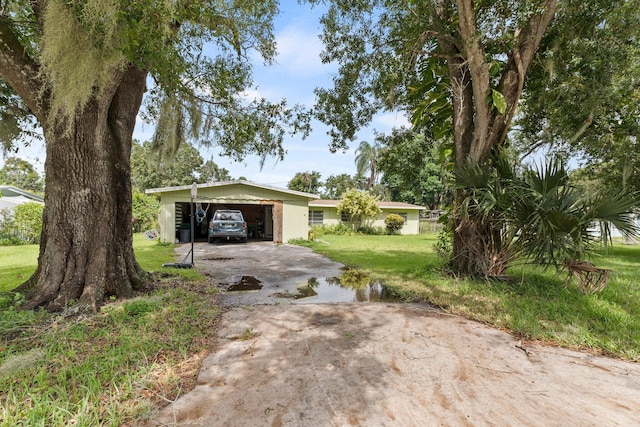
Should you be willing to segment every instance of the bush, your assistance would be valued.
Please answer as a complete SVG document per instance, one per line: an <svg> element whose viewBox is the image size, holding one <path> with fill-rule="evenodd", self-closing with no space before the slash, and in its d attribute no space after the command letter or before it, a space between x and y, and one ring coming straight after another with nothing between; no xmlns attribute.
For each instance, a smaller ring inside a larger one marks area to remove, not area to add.
<svg viewBox="0 0 640 427"><path fill-rule="evenodd" d="M13 232L13 220L14 222L13 212L9 209L2 209L0 212L0 245L7 246L12 245L8 243L14 239Z"/></svg>
<svg viewBox="0 0 640 427"><path fill-rule="evenodd" d="M158 228L158 216L160 208L159 200L154 196L148 195L135 191L132 198L133 212L132 220L133 222L133 232L141 232Z"/></svg>
<svg viewBox="0 0 640 427"><path fill-rule="evenodd" d="M14 226L20 231L20 237L28 243L39 243L42 230L43 220L44 204L33 202L28 202L14 208Z"/></svg>
<svg viewBox="0 0 640 427"><path fill-rule="evenodd" d="M436 243L432 246L437 255L440 261L444 263L448 262L451 258L453 251L453 236L451 231L443 230L438 233Z"/></svg>
<svg viewBox="0 0 640 427"><path fill-rule="evenodd" d="M378 198L367 192L361 191L355 189L351 189L343 193L341 201L337 204L337 212L338 216L346 215L352 225L354 230L358 229L361 225L365 223L369 220L373 220L381 211L378 205Z"/></svg>
<svg viewBox="0 0 640 427"><path fill-rule="evenodd" d="M44 205L40 203L32 202L28 202L11 209L5 209L0 212L0 246L11 246L25 244L35 244L39 243L42 227L42 220Z"/></svg>
<svg viewBox="0 0 640 427"><path fill-rule="evenodd" d="M358 227L357 232L361 234L370 235L382 235L386 234L386 232L385 228L380 226L375 226L366 225Z"/></svg>
<svg viewBox="0 0 640 427"><path fill-rule="evenodd" d="M315 240L327 234L332 235L357 235L358 233L352 230L350 226L343 223L331 225L314 226L310 229L309 234L309 240Z"/></svg>
<svg viewBox="0 0 640 427"><path fill-rule="evenodd" d="M388 234L392 235L393 234L398 234L404 225L405 221L403 217L399 215L395 214L389 214L385 219L386 230Z"/></svg>

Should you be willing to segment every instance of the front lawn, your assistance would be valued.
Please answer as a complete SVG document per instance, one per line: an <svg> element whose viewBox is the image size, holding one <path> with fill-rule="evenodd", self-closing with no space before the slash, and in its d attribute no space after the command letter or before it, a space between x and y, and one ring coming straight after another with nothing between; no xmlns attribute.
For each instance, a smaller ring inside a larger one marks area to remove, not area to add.
<svg viewBox="0 0 640 427"><path fill-rule="evenodd" d="M34 272L37 266L38 250L38 245L22 245L20 246L0 246L0 292L11 290L29 278Z"/></svg>
<svg viewBox="0 0 640 427"><path fill-rule="evenodd" d="M161 263L174 261L174 247L147 241L139 234L133 240L138 262L148 271L161 271L155 275L155 290L127 301L110 300L97 315L80 317L64 313L51 314L41 310L21 311L14 309L21 301L21 295L10 292L0 293L0 421L0 426L108 426L141 425L154 409L193 388L201 362L213 345L219 313L215 300L216 289L194 270L188 269L173 270L161 267ZM36 267L38 250L36 246L0 247L0 275L4 289L12 289L33 273ZM15 271L20 271L21 277L16 277Z"/></svg>
<svg viewBox="0 0 640 427"><path fill-rule="evenodd" d="M325 235L318 241L300 243L341 263L362 268L406 299L426 301L454 313L507 329L524 339L554 342L567 347L583 348L632 360L640 360L640 286L638 275L640 268L640 246L617 245L592 261L600 267L614 269L608 285L600 294L583 295L574 283L565 284L566 275L528 266L515 267L508 271L512 280L491 282L457 278L443 274L433 246L436 242L435 235L397 236L347 236Z"/></svg>

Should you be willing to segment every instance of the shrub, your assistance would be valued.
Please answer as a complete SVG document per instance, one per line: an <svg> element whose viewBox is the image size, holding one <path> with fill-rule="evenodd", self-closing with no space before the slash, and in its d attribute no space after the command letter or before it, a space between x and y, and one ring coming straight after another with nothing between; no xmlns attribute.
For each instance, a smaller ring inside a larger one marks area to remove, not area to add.
<svg viewBox="0 0 640 427"><path fill-rule="evenodd" d="M344 193L341 200L337 206L337 212L338 216L342 216L344 213L349 219L349 223L351 223L354 230L356 230L368 221L374 219L381 211L378 205L378 198L367 192L360 191L355 189L351 189Z"/></svg>
<svg viewBox="0 0 640 427"><path fill-rule="evenodd" d="M10 245L9 242L15 239L12 232L14 228L13 227L14 216L12 211L9 209L2 209L0 212L0 245L6 246Z"/></svg>
<svg viewBox="0 0 640 427"><path fill-rule="evenodd" d="M39 243L40 237L42 230L44 206L43 204L34 202L28 202L14 208L14 226L20 231L20 237L28 243Z"/></svg>
<svg viewBox="0 0 640 427"><path fill-rule="evenodd" d="M309 234L309 240L314 240L318 239L324 235L328 234L333 235L357 235L358 233L352 230L350 226L343 223L331 225L314 226L310 229Z"/></svg>
<svg viewBox="0 0 640 427"><path fill-rule="evenodd" d="M388 234L398 234L404 225L405 221L403 217L399 215L395 214L389 214L385 219L386 230Z"/></svg>
<svg viewBox="0 0 640 427"><path fill-rule="evenodd" d="M133 232L142 232L144 231L158 228L158 216L160 208L160 203L156 197L148 195L135 191L132 198L133 212L132 220L133 222Z"/></svg>
<svg viewBox="0 0 640 427"><path fill-rule="evenodd" d="M438 233L436 242L433 246L433 248L441 262L446 263L451 258L453 251L453 239L452 232L445 230L443 230Z"/></svg>
<svg viewBox="0 0 640 427"><path fill-rule="evenodd" d="M40 203L32 202L28 202L11 209L5 209L0 212L0 245L5 246L9 246L38 243L42 229L42 218L44 206Z"/></svg>
<svg viewBox="0 0 640 427"><path fill-rule="evenodd" d="M386 234L386 231L384 227L378 226L365 225L358 227L357 232L361 234L370 235L382 235Z"/></svg>

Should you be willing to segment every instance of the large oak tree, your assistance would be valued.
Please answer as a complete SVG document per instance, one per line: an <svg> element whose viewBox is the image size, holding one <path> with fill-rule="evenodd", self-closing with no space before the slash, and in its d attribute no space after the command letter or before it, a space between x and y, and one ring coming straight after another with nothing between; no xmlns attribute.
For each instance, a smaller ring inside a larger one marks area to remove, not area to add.
<svg viewBox="0 0 640 427"><path fill-rule="evenodd" d="M268 64L276 54L271 22L278 9L275 0L164 1L158 0L0 0L0 81L5 102L0 108L4 114L12 109L19 122L41 127L46 143L46 184L44 222L37 271L20 289L31 290L26 308L42 306L59 310L75 300L83 310L96 311L107 294L125 298L144 286L144 274L135 259L132 247L130 158L133 132L138 114L156 125L155 146L158 152L170 155L187 139L218 145L223 153L240 160L248 153L284 155L281 140L287 130L305 130L304 112L286 107L284 101L273 104L263 100L246 100L240 93L252 84L248 52L255 49ZM22 136L19 125L12 127L13 133L3 130L5 148Z"/></svg>
<svg viewBox="0 0 640 427"><path fill-rule="evenodd" d="M521 98L527 89L527 75L534 61L555 61L548 53L553 44L541 42L552 28L554 34L564 34L563 30L578 26L582 31L567 31L566 36L570 38L579 33L586 39L602 36L593 28L609 25L608 18L613 14L621 15L633 11L632 1L610 1L504 0L484 1L462 0L410 1L373 1L333 2L323 21L324 61L339 61L340 67L332 88L317 89L318 118L330 125L334 148L342 148L355 137L357 130L370 122L376 112L386 109L403 109L412 115L414 124L429 134L430 139L450 141L454 166L460 168L469 163L488 163L505 144ZM488 253L482 249L496 230L476 218L471 219L453 209L454 228L452 267L460 273L485 275ZM551 86L565 84L559 79L549 82L549 74L537 73L537 80L547 80ZM461 189L456 199L460 204L467 194ZM615 38L615 28L611 28L607 35ZM598 61L592 61L588 66L599 67ZM544 85L532 85L533 91Z"/></svg>

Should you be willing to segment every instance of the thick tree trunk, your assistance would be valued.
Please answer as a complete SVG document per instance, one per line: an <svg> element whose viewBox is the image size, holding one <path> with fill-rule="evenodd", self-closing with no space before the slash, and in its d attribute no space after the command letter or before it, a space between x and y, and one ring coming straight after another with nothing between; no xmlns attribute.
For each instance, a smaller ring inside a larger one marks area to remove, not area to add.
<svg viewBox="0 0 640 427"><path fill-rule="evenodd" d="M143 288L143 272L135 260L132 242L132 203L130 173L130 156L133 130L145 87L146 73L132 66L118 73L113 85L94 97L83 110L75 115L69 128L57 121L52 127L44 123L47 149L45 168L46 193L42 237L37 271L30 281L35 285L28 296L27 308L43 306L51 310L60 310L76 300L82 310L97 311L106 296L129 297L135 290Z"/></svg>
<svg viewBox="0 0 640 427"><path fill-rule="evenodd" d="M531 16L526 24L515 30L513 36L514 44L497 89L505 97L506 109L502 114L486 100L490 95L490 82L489 67L486 61L487 55L477 33L476 15L477 5L471 0L456 0L459 19L459 30L462 41L458 46L444 38L439 40L447 59L452 88L455 167L462 167L468 159L480 163L488 160L493 150L498 150L504 143L522 93L527 70L533 59L543 36L555 15L558 0L544 0L539 8L539 13ZM486 251L487 243L500 245L499 230L492 230L490 224L482 224L480 218L467 219L453 215L453 250L450 265L457 273L483 276L501 274L510 256L499 248ZM454 205L460 206L465 196L464 190L459 189Z"/></svg>
<svg viewBox="0 0 640 427"><path fill-rule="evenodd" d="M482 221L478 218L467 217L460 215L454 215L454 230L452 246L453 254L448 266L454 271L472 276L485 278L502 276L511 260L513 254L510 249L508 241L504 242L504 237L500 231L493 229L493 225L488 221Z"/></svg>

